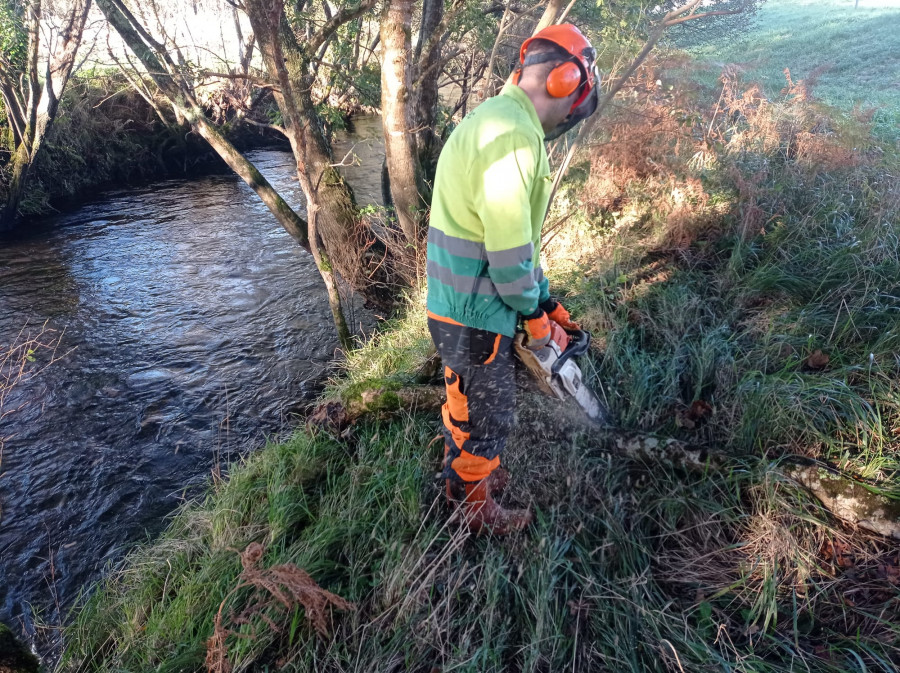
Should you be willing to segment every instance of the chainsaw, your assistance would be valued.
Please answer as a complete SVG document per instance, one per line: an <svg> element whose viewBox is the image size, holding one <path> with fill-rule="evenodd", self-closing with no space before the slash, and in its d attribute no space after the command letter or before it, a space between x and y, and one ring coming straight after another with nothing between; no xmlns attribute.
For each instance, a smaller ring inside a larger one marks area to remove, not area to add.
<svg viewBox="0 0 900 673"><path fill-rule="evenodd" d="M570 397L574 399L590 419L605 425L609 416L608 411L589 387L584 384L581 370L575 362L575 358L584 355L590 347L591 337L589 332L582 330L567 331L551 320L551 338L548 345L536 351L531 350L525 346L526 335L523 331L516 334L514 345L517 355L537 381L539 386L544 393L565 400Z"/></svg>

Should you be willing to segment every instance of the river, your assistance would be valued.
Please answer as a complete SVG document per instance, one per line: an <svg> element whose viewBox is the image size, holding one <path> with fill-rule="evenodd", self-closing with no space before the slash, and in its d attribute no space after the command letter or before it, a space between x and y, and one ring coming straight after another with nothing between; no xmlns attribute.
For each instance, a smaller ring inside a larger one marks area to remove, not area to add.
<svg viewBox="0 0 900 673"><path fill-rule="evenodd" d="M59 335L58 360L18 387L8 396L0 437L6 438L0 468L0 621L32 633L39 650L46 650L73 599L134 543L160 532L168 514L187 498L198 495L211 476L237 457L289 432L299 413L318 393L338 346L323 287L310 255L295 245L249 188L232 174L106 192L71 212L44 219L27 237L0 243L0 346L12 343L22 328L33 335L45 324ZM380 201L381 129L378 118L363 118L335 144L337 161L352 149L362 164L343 168L360 204ZM290 153L269 150L252 152L250 157L295 208L303 204ZM358 309L356 323L372 324ZM38 352L38 366L48 355Z"/></svg>

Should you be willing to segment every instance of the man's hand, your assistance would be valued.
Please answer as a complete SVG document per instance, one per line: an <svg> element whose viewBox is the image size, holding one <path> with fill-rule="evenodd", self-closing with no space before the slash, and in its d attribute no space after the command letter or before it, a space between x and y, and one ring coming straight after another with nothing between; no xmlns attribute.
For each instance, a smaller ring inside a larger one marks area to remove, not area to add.
<svg viewBox="0 0 900 673"><path fill-rule="evenodd" d="M556 300L551 299L547 302L545 302L540 306L547 314L550 320L554 321L566 330L572 331L581 329L579 324L571 320L569 312Z"/></svg>
<svg viewBox="0 0 900 673"><path fill-rule="evenodd" d="M539 350L547 345L551 338L551 329L549 319L545 311L539 308L532 314L528 316L523 316L523 326L527 336L524 345L529 349L535 351Z"/></svg>

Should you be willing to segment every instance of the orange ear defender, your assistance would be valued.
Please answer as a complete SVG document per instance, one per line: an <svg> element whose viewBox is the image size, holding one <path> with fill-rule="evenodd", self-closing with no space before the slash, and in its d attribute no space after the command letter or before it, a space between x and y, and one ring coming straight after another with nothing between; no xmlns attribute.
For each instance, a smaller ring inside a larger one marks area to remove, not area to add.
<svg viewBox="0 0 900 673"><path fill-rule="evenodd" d="M582 74L580 68L574 63L570 61L561 64L553 69L548 75L546 85L548 93L555 98L565 98L576 92L582 81Z"/></svg>
<svg viewBox="0 0 900 673"><path fill-rule="evenodd" d="M584 80L582 72L578 65L573 61L566 61L553 68L547 75L546 86L548 94L555 98L566 98L575 92ZM526 66L560 60L560 56L545 53L526 56L521 65L514 74L513 83L517 84L521 75L521 69Z"/></svg>
<svg viewBox="0 0 900 673"><path fill-rule="evenodd" d="M546 78L546 90L551 97L560 98L575 96L567 117L544 135L544 140L551 142L597 111L599 100L598 91L601 81L596 65L596 51L586 37L573 24L557 24L546 28L524 41L520 48L519 63L513 75L512 82L518 85L523 67L538 63L554 62L554 66ZM539 52L528 54L529 48L534 40L549 42L559 47L559 51L551 53L546 50L532 50Z"/></svg>

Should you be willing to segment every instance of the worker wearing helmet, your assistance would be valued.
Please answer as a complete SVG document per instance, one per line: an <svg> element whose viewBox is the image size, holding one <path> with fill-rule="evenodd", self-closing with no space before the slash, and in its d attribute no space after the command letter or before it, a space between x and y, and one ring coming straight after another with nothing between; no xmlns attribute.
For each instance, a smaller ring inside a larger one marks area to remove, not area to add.
<svg viewBox="0 0 900 673"><path fill-rule="evenodd" d="M512 341L520 320L528 337L526 345L538 351L550 341L551 319L565 328L578 329L566 310L550 296L539 259L540 232L549 202L552 183L544 141L557 137L596 111L599 80L594 64L595 52L586 38L571 23L548 27L523 43L511 84L470 113L452 133L438 160L427 245L428 307L429 329L443 363L448 402L442 408L445 445L444 477L448 499L461 508L472 530L502 534L526 527L532 518L530 510L508 510L493 500L505 484L506 472L500 469L502 452L513 425L515 388Z"/></svg>

